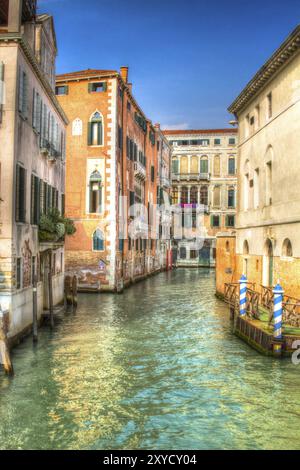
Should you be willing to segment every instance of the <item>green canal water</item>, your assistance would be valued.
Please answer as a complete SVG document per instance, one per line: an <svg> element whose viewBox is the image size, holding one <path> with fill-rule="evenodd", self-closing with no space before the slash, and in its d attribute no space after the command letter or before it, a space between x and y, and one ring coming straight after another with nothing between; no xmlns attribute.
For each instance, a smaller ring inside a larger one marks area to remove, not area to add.
<svg viewBox="0 0 300 470"><path fill-rule="evenodd" d="M0 449L223 449L300 448L300 366L295 366L288 360L281 361L263 357L231 334L228 308L214 297L214 272L209 270L179 269L171 273L162 273L131 288L122 295L80 295L77 314L67 314L58 322L53 333L45 326L39 332L39 344L34 348L30 337L13 351L15 378L9 379L0 372Z"/></svg>

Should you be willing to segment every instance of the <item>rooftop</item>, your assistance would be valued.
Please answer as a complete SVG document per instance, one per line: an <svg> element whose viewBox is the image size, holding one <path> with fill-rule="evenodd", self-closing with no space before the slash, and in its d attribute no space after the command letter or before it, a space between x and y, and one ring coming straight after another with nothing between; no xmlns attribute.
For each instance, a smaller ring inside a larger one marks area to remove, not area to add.
<svg viewBox="0 0 300 470"><path fill-rule="evenodd" d="M191 130L162 130L163 134L168 135L198 135L207 134L205 135L214 134L234 134L238 132L238 128L233 128L231 129L211 129Z"/></svg>
<svg viewBox="0 0 300 470"><path fill-rule="evenodd" d="M111 70L87 69L85 70L78 71L57 75L56 77L56 81L61 81L82 79L86 79L94 77L110 75L114 74L118 74L118 72L114 70Z"/></svg>

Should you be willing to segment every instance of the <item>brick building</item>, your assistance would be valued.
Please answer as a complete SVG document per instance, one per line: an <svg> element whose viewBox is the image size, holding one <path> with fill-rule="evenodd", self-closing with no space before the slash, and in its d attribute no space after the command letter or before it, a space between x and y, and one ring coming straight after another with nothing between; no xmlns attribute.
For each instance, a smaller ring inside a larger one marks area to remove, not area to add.
<svg viewBox="0 0 300 470"><path fill-rule="evenodd" d="M238 190L237 220L235 250L233 255L232 248L233 239L227 240L223 237L218 241L217 256L220 268L217 272L217 288L222 294L224 283L229 277L236 281L244 272L250 281L255 282L257 286L271 287L279 280L287 294L298 297L300 293L299 283L300 279L300 241L299 237L300 225L299 216L300 200L297 176L300 170L299 157L300 135L300 28L299 25L287 38L255 75L228 109L236 116L239 125ZM223 256L227 246L227 258Z"/></svg>
<svg viewBox="0 0 300 470"><path fill-rule="evenodd" d="M82 290L99 290L120 291L127 285L165 267L166 263L161 254L167 248L155 239L159 226L151 230L148 226L149 218L154 209L161 186L160 176L169 179L168 170L161 174L164 161L170 160L170 148L160 129L148 120L132 94L132 86L128 81L128 67L121 67L120 72L111 70L87 70L56 76L56 92L59 101L71 121L67 133L66 182L66 214L75 221L77 233L66 241L66 268L71 272L78 274ZM135 213L129 211L129 206L141 204L135 207ZM165 187L168 193L169 189L168 183Z"/></svg>
<svg viewBox="0 0 300 470"><path fill-rule="evenodd" d="M20 336L31 328L33 312L33 284L35 275L37 279L37 307L38 319L49 303L48 280L49 272L52 276L53 294L54 305L63 301L64 285L64 242L60 241L39 240L39 228L40 216L52 207L62 210L65 179L64 166L64 147L67 119L55 96L55 63L57 48L53 20L49 15L36 15L36 1L7 0L0 5L0 89L1 94L0 117L1 210L0 255L0 299L1 309L9 311L9 339Z"/></svg>
<svg viewBox="0 0 300 470"><path fill-rule="evenodd" d="M215 250L216 234L220 231L232 231L235 226L235 210L237 180L236 175L237 129L217 129L215 130L165 130L164 133L172 146L172 203L183 208L189 207L191 211L192 223L195 224L196 216L196 204L203 205L204 215L203 219L204 229L203 235L204 239L203 247L199 248L192 239L184 238L178 241L173 240L173 253L177 266L215 266Z"/></svg>

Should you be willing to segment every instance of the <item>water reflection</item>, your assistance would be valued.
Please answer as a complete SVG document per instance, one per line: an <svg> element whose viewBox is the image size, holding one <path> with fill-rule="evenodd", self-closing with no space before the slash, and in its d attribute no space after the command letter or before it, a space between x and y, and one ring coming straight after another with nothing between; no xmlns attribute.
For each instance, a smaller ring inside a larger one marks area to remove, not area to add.
<svg viewBox="0 0 300 470"><path fill-rule="evenodd" d="M14 350L13 358L17 376L12 380L0 375L0 447L41 449L54 448L92 449L159 448L181 449L232 448L299 448L299 410L300 386L299 369L287 361L278 361L260 356L231 334L227 308L214 297L214 271L192 269L188 270L180 269L172 273L163 273L126 291L123 296L105 295L81 295L77 314L65 316L52 333L46 328L41 330L37 348L33 348L30 338Z"/></svg>

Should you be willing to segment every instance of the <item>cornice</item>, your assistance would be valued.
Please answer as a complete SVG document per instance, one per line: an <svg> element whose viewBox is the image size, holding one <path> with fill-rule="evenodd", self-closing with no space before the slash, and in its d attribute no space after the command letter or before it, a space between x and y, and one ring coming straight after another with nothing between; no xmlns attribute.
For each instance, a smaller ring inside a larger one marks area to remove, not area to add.
<svg viewBox="0 0 300 470"><path fill-rule="evenodd" d="M66 125L70 122L69 121L65 113L59 103L49 83L41 69L33 53L31 48L28 43L22 35L9 33L5 34L0 34L0 42L6 43L11 42L18 43L21 47L27 59L31 65L35 72L48 96L55 108L58 113Z"/></svg>
<svg viewBox="0 0 300 470"><path fill-rule="evenodd" d="M299 52L300 44L300 25L298 25L283 43L259 70L229 107L228 110L231 113L236 114L243 109L260 90L281 70L282 70L287 63Z"/></svg>

